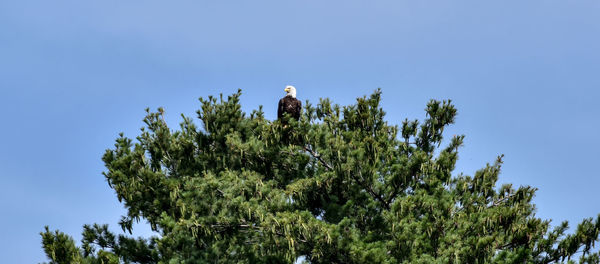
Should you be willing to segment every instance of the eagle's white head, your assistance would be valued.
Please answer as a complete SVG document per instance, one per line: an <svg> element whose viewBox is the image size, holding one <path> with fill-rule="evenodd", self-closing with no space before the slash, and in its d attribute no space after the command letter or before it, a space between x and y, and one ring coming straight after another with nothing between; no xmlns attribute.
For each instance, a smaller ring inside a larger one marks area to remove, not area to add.
<svg viewBox="0 0 600 264"><path fill-rule="evenodd" d="M293 86L289 85L285 87L284 91L287 93L286 96L291 96L292 98L296 98L296 88Z"/></svg>

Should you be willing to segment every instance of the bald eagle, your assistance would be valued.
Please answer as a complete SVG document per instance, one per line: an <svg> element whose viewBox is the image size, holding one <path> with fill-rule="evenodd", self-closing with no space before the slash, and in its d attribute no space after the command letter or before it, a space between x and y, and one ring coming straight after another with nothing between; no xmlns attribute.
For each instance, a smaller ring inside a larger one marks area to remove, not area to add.
<svg viewBox="0 0 600 264"><path fill-rule="evenodd" d="M302 104L300 100L296 99L296 91L295 87L287 85L284 90L286 92L286 96L280 99L278 106L278 111L277 115L279 120L283 120L284 113L288 113L290 116L296 120L299 120L300 117Z"/></svg>

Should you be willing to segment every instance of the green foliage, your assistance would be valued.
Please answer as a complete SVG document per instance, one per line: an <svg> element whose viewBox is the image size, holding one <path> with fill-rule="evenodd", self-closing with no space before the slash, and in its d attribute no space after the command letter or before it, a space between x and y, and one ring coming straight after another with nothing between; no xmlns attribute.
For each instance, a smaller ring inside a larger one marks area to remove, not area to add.
<svg viewBox="0 0 600 264"><path fill-rule="evenodd" d="M131 231L133 222L145 219L160 236L145 240L113 235L105 225L85 226L81 248L77 248L70 237L57 232L42 232L44 249L52 263L247 263L292 263L301 255L310 263L544 263L569 261L576 255L581 263L599 263L599 252L591 252L599 236L600 218L584 220L571 235L566 235L567 222L550 230L550 221L536 218L532 200L536 189L528 186L514 187L509 184L496 188L502 157L470 176L453 173L464 136L454 136L442 147L444 128L454 122L456 110L450 101L430 101L425 110L428 117L421 122L405 120L400 127L387 124L380 106L381 94L379 90L368 97L358 98L356 104L342 107L323 98L315 107L307 102L301 119L297 122L292 119L283 124L266 120L261 108L246 116L239 103L241 92L228 97L202 99L198 115L203 127L198 128L191 118L185 116L178 130L169 129L163 119L162 109L155 113L149 111L144 121L146 125L135 141L121 135L103 157L106 167L104 176L128 211L120 223L124 231Z"/></svg>
<svg viewBox="0 0 600 264"><path fill-rule="evenodd" d="M81 263L81 257L80 253L75 244L72 238L65 234L58 231L53 232L55 233L51 233L47 225L45 228L45 232L40 233L42 237L42 246L48 258L51 260L50 264L77 263Z"/></svg>

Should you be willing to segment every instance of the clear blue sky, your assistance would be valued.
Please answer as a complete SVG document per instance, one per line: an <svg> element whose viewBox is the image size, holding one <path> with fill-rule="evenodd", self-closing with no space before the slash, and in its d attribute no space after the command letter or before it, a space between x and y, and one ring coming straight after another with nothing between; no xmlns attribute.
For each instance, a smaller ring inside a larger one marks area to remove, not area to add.
<svg viewBox="0 0 600 264"><path fill-rule="evenodd" d="M199 106L198 97L221 93L228 94L243 88L242 104L247 112L263 104L268 118L275 118L276 103L287 84L296 85L299 98L316 102L321 97L329 97L339 104L347 104L379 87L383 89L383 105L390 123L399 123L405 118L423 118L425 105L429 99L452 99L460 112L448 134L466 134L466 144L461 153L457 171L471 174L501 153L506 155L504 169L498 182L539 187L535 200L540 218L577 221L600 214L598 185L600 111L598 105L600 82L600 4L597 0L465 1L140 1L45 1L0 1L0 108L3 118L0 134L0 176L2 181L0 195L0 256L5 263L33 263L45 261L39 234L45 224L71 234L79 242L82 224L108 223L116 232L118 219L124 211L101 174L103 167L100 157L121 131L131 138L139 134L145 107L165 107L169 125L176 126L182 113L193 117ZM149 230L142 225L136 234L147 235Z"/></svg>

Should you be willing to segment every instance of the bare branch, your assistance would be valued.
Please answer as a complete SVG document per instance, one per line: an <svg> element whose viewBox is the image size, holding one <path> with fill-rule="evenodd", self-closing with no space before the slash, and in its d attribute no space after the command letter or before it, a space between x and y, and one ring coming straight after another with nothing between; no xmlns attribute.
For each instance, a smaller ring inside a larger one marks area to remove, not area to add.
<svg viewBox="0 0 600 264"><path fill-rule="evenodd" d="M313 150L307 146L304 146L303 149L311 154L312 157L315 158L325 166L327 170L333 170L333 167L326 162L322 157Z"/></svg>
<svg viewBox="0 0 600 264"><path fill-rule="evenodd" d="M496 201L492 204L487 207L488 209L491 208L495 207L503 203L509 199L515 196L518 192L514 192L516 193L509 194L509 195L502 198Z"/></svg>

